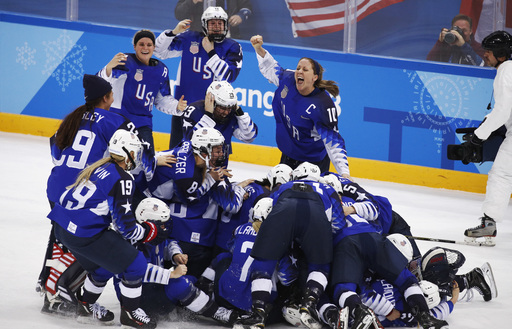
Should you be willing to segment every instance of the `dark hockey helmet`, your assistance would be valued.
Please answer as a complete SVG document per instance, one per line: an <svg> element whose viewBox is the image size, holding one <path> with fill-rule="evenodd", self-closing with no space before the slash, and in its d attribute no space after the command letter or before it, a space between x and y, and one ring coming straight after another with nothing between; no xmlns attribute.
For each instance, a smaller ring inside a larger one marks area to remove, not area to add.
<svg viewBox="0 0 512 329"><path fill-rule="evenodd" d="M504 31L495 31L490 34L483 39L482 44L482 49L489 50L493 52L494 57L498 58L501 57L506 57L506 59L510 59L512 52L512 36L508 32Z"/></svg>

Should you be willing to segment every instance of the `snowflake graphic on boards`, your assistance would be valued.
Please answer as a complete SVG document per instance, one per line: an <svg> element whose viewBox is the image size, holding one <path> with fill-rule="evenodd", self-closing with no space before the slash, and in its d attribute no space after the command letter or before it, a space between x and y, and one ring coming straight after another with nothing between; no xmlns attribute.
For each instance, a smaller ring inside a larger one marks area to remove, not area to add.
<svg viewBox="0 0 512 329"><path fill-rule="evenodd" d="M44 47L45 45L46 61L42 73L54 77L63 92L64 92L71 82L82 78L84 72L83 65L83 60L87 47L74 43L69 35L64 31L55 41L43 42Z"/></svg>
<svg viewBox="0 0 512 329"><path fill-rule="evenodd" d="M24 68L24 70L27 70L29 66L36 64L35 57L36 49L29 47L27 42L24 42L24 45L21 47L16 47L17 56L16 57L16 63L20 63Z"/></svg>

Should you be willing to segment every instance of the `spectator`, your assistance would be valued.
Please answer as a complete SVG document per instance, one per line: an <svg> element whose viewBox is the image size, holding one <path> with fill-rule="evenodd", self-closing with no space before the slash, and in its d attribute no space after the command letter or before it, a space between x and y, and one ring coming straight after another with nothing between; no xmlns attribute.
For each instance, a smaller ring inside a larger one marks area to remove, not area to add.
<svg viewBox="0 0 512 329"><path fill-rule="evenodd" d="M436 43L427 56L427 60L433 61L446 62L457 64L480 66L484 66L483 55L484 52L479 43L474 38L472 30L472 20L469 16L462 14L457 14L452 20L451 29L443 28Z"/></svg>
<svg viewBox="0 0 512 329"><path fill-rule="evenodd" d="M229 32L228 37L237 38L241 38L239 26L249 18L252 14L252 6L250 0L212 0L179 0L175 8L175 16L178 20L191 19L191 30L199 32L204 31L201 22L201 17L203 13L210 5L211 2L215 6L222 7L227 13L229 18L228 21Z"/></svg>
<svg viewBox="0 0 512 329"><path fill-rule="evenodd" d="M227 32L228 16L221 7L210 7L203 13L202 24L205 32L188 31L192 20L188 19L180 21L173 30L167 30L158 36L156 43L155 55L162 59L181 57L180 67L178 72L175 94L177 98L184 96L189 103L204 99L208 87L214 81L226 81L232 84L236 79L242 66L242 49L239 43L226 37ZM182 139L182 129L183 123L181 117L173 116L171 131L170 149L176 147Z"/></svg>

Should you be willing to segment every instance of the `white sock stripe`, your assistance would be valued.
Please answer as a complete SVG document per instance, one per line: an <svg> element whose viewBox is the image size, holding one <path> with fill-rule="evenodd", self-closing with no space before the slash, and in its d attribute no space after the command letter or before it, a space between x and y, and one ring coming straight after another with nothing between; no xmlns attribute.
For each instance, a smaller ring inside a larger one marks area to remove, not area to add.
<svg viewBox="0 0 512 329"><path fill-rule="evenodd" d="M263 278L259 278L261 279L256 279L252 281L251 287L251 291L264 291L270 293L271 293L272 287L272 281L269 279Z"/></svg>
<svg viewBox="0 0 512 329"><path fill-rule="evenodd" d="M209 297L202 291L201 290L199 294L188 306L187 304L186 308L196 313L202 310L209 300Z"/></svg>
<svg viewBox="0 0 512 329"><path fill-rule="evenodd" d="M418 294L422 296L423 296L423 293L420 287L416 284L415 284L406 289L406 290L404 293L404 297L407 299L412 295Z"/></svg>
<svg viewBox="0 0 512 329"><path fill-rule="evenodd" d="M127 287L121 282L119 286L121 294L126 297L129 298L136 298L141 296L142 286L136 287L138 288L133 288Z"/></svg>
<svg viewBox="0 0 512 329"><path fill-rule="evenodd" d="M212 281L214 281L215 277L215 272L212 268L208 267L207 267L202 274L202 276Z"/></svg>
<svg viewBox="0 0 512 329"><path fill-rule="evenodd" d="M356 295L356 293L352 291L345 291L347 292L343 292L340 297L338 302L339 304L338 306L342 308L343 308L347 305L345 305L346 299L350 297L351 296Z"/></svg>
<svg viewBox="0 0 512 329"><path fill-rule="evenodd" d="M327 284L327 277L321 272L317 271L313 271L309 273L307 280L308 281L312 280L322 285L323 289L325 289Z"/></svg>
<svg viewBox="0 0 512 329"><path fill-rule="evenodd" d="M102 287L95 286L87 275L84 284L84 289L94 294L98 294L98 295L102 293L104 289L104 286Z"/></svg>

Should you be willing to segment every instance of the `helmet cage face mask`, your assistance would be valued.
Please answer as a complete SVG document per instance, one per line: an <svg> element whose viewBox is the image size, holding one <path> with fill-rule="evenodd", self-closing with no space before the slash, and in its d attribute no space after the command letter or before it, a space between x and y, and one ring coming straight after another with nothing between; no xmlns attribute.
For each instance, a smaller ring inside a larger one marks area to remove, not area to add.
<svg viewBox="0 0 512 329"><path fill-rule="evenodd" d="M227 34L228 30L228 16L222 7L208 7L203 13L201 17L202 28L205 35L208 36L209 40L216 42L222 42L225 38ZM219 19L224 21L224 29L219 33L209 34L208 29L208 21L213 19Z"/></svg>
<svg viewBox="0 0 512 329"><path fill-rule="evenodd" d="M125 158L126 167L126 171L130 171L136 168L141 164L142 160L142 145L140 141L136 135L128 131L122 129L118 129L111 138L109 142L109 152L123 157Z"/></svg>
<svg viewBox="0 0 512 329"><path fill-rule="evenodd" d="M205 161L208 169L211 169L212 166L217 167L223 165L225 161L225 154L226 147L224 144L224 136L217 130L213 128L202 128L193 133L191 140L193 151L196 154L203 160ZM216 159L214 164L210 164L212 156L214 146L222 146L222 150L224 154Z"/></svg>
<svg viewBox="0 0 512 329"><path fill-rule="evenodd" d="M214 120L219 123L225 123L228 119L229 115L236 109L237 105L237 99L236 94L234 89L230 83L226 81L213 81L207 89L207 93L211 93L214 97L214 113L213 111ZM228 112L225 116L222 112Z"/></svg>

